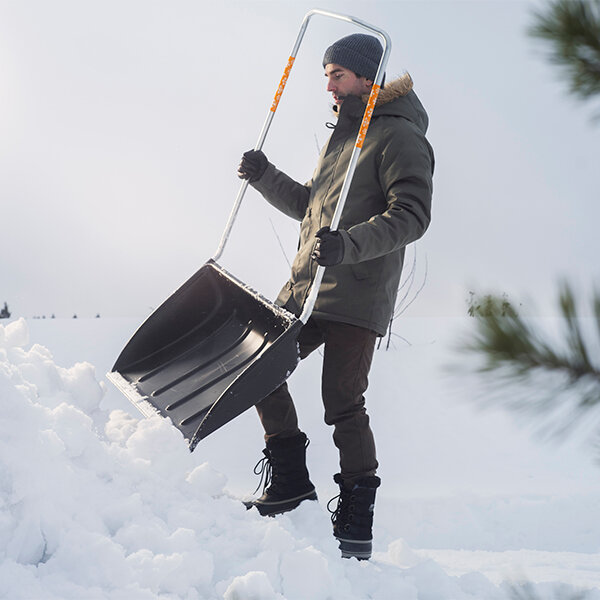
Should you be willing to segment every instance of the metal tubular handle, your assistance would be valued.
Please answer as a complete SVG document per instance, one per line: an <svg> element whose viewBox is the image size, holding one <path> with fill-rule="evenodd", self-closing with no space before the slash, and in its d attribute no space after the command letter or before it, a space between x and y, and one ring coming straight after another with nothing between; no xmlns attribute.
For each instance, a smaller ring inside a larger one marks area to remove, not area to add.
<svg viewBox="0 0 600 600"><path fill-rule="evenodd" d="M355 17L318 9L313 9L305 15L299 32L273 100L254 149L261 150L288 79L298 51L311 18L316 15L333 18L354 24L370 31L380 36L383 42L383 52L359 130L339 197L330 226L331 231L337 229L360 154L380 89L388 59L391 51L391 40L387 33L381 29ZM223 252L239 210L249 182L245 179L240 187L218 248L212 259L217 262ZM313 310L324 273L325 267L319 265L317 269L307 298L300 316L301 322L306 323Z"/></svg>
<svg viewBox="0 0 600 600"><path fill-rule="evenodd" d="M309 11L304 18L299 32L278 87L276 91L275 96L264 123L255 146L254 150L261 150L265 139L276 111L282 94L285 87L299 48L306 31L311 16L313 11ZM219 245L213 259L216 263L221 256L223 252L239 210L248 185L248 181L244 180L241 185L236 198Z"/></svg>
<svg viewBox="0 0 600 600"><path fill-rule="evenodd" d="M319 14L339 19L353 23L379 35L383 40L383 52L359 130L339 197L329 230L336 230L338 226L358 161L380 89L391 48L391 40L386 32L361 20L352 17L315 9L307 14ZM303 323L307 322L314 308L325 270L324 266L318 265L311 286L310 291L306 300L299 318Z"/></svg>

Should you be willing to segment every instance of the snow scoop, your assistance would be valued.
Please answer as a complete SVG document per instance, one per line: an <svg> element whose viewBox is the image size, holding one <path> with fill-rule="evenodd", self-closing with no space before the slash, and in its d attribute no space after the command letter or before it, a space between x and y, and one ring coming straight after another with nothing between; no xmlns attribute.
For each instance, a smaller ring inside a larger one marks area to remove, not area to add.
<svg viewBox="0 0 600 600"><path fill-rule="evenodd" d="M301 328L307 322L314 307L325 268L319 265L301 314L297 317L266 299L243 283L218 264L238 213L248 182L243 180L216 254L150 315L125 346L107 377L147 416L157 413L170 419L182 433L192 452L199 441L263 399L285 382L299 362L297 339ZM315 14L352 23L377 34L382 38L384 50L351 157L330 228L337 228L379 91L391 47L389 36L382 30L350 16L314 9L306 14L255 148L261 150L309 22Z"/></svg>

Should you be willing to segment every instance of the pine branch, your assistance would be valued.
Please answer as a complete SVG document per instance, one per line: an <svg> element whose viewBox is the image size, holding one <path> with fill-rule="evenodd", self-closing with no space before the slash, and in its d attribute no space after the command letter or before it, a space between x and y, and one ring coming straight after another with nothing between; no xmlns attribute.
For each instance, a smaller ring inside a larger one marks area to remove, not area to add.
<svg viewBox="0 0 600 600"><path fill-rule="evenodd" d="M518 375L528 375L532 369L545 369L551 371L559 371L567 375L572 384L584 378L593 378L600 387L600 370L592 363L587 344L584 338L576 308L573 293L567 285L563 285L560 297L560 307L565 330L566 348L561 350L554 348L552 344L544 340L541 334L528 325L521 316L514 311L503 315L501 311L503 298L492 297L492 301L498 310L489 310L485 316L478 316L476 321L478 330L474 342L467 349L481 353L487 358L483 371L489 371L508 366ZM600 335L600 295L594 299L595 318Z"/></svg>
<svg viewBox="0 0 600 600"><path fill-rule="evenodd" d="M567 284L563 284L560 294L561 325L564 333L562 345L546 340L543 334L514 311L502 314L502 297L491 297L489 306L485 313L476 315L476 331L472 339L463 347L469 352L477 354L483 360L478 369L484 375L494 375L490 382L501 387L503 392L502 401L514 409L550 413L558 408L564 413L569 406L574 409L570 415L562 414L559 423L553 427L562 434L592 408L600 406L600 367L593 361L589 338L585 336L573 293ZM595 294L593 301L594 317L598 338L596 347L600 347L600 294ZM528 390L527 395L510 393L507 389L506 382L519 384L522 390Z"/></svg>
<svg viewBox="0 0 600 600"><path fill-rule="evenodd" d="M529 34L533 37L548 42L551 48L550 61L562 67L569 84L570 92L585 100L600 94L600 0L554 0L546 11L534 11L534 23L529 29Z"/></svg>

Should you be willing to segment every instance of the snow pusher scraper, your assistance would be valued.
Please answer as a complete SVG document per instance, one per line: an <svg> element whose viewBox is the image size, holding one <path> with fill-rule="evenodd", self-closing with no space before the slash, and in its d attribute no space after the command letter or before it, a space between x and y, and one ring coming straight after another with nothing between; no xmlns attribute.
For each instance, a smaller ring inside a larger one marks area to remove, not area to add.
<svg viewBox="0 0 600 600"><path fill-rule="evenodd" d="M301 328L308 320L315 304L325 268L318 266L306 301L298 318L252 290L218 264L249 183L243 180L216 254L150 315L125 346L107 377L147 416L156 413L169 418L182 433L192 451L200 440L260 401L286 381L299 362L297 338ZM255 148L261 149L309 22L315 14L351 23L375 33L382 39L384 50L351 157L330 228L337 228L379 91L391 47L389 36L382 30L354 17L315 9L306 14Z"/></svg>

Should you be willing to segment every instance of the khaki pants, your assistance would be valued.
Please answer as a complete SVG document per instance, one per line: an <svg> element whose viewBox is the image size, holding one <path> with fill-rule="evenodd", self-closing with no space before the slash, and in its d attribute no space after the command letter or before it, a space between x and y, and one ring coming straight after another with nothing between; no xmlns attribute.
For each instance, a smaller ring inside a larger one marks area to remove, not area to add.
<svg viewBox="0 0 600 600"><path fill-rule="evenodd" d="M340 453L340 466L343 479L349 481L376 474L377 465L374 439L366 411L364 394L368 385L368 376L375 348L376 335L373 331L349 324L311 318L301 330L298 340L301 360L324 344L322 383L322 395L325 411L325 423L334 426L333 440ZM294 436L299 431L296 411L286 383L256 405L258 413L265 431L265 438Z"/></svg>

